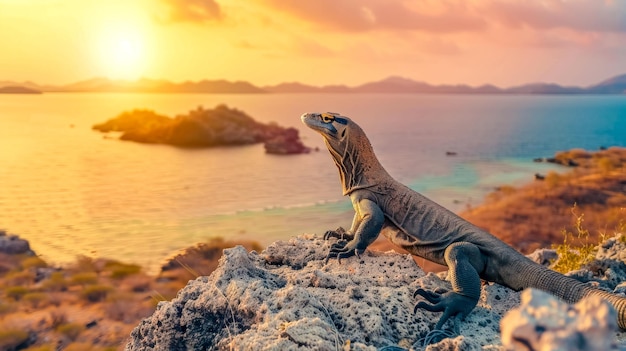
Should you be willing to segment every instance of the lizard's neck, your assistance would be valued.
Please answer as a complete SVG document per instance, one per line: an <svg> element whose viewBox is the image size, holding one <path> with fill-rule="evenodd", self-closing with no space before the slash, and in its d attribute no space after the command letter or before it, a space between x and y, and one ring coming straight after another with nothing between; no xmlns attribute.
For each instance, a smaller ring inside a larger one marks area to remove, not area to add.
<svg viewBox="0 0 626 351"><path fill-rule="evenodd" d="M378 185L391 178L378 160L368 139L362 131L358 131L361 133L355 133L349 136L342 144L341 150L337 150L326 140L326 144L339 171L342 184L343 195L348 195L352 192L359 189L368 188Z"/></svg>

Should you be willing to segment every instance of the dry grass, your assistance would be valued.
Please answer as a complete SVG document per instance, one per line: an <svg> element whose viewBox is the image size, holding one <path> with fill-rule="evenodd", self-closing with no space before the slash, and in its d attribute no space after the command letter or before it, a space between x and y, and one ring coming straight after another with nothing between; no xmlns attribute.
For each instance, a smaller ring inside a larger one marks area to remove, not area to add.
<svg viewBox="0 0 626 351"><path fill-rule="evenodd" d="M562 230L563 238L563 243L553 246L558 255L558 259L552 264L551 268L559 272L564 273L579 269L592 261L595 257L597 250L597 243L589 241L589 231L583 226L584 218L584 214L579 214L575 205L572 209L572 213L574 217L576 234L564 229ZM578 245L571 244L576 237ZM603 233L601 240L605 239Z"/></svg>
<svg viewBox="0 0 626 351"><path fill-rule="evenodd" d="M190 280L201 274L210 274L215 268L224 248L241 244L222 240L215 240L192 247L176 257L178 261L170 262L162 275L155 277L143 273L140 266L111 260L81 256L72 264L62 269L48 267L47 263L38 257L0 254L0 351L12 350L19 346L20 350L40 351L51 350L111 351L122 350L131 331L141 320L151 314L159 301L170 299ZM255 243L243 243L247 248L259 250L260 246Z"/></svg>
<svg viewBox="0 0 626 351"><path fill-rule="evenodd" d="M529 253L538 248L548 247L562 242L563 236L562 231L577 233L577 220L572 218L571 209L576 203L578 213L584 213L585 227L589 231L588 240L596 243L603 234L623 231L626 225L626 148L611 148L607 150L592 153L577 151L571 152L562 158L572 159L581 165L564 174L549 173L544 181L538 181L513 191L507 190L505 195L499 191L489 196L486 202L461 214L464 218L495 235L524 253ZM573 245L581 245L585 241L574 234L569 243Z"/></svg>
<svg viewBox="0 0 626 351"><path fill-rule="evenodd" d="M170 280L185 284L190 280L197 278L197 277L210 274L216 267L224 249L240 245L244 246L248 250L254 250L259 251L263 248L257 243L252 241L234 242L225 240L221 238L214 238L205 243L197 244L197 245L186 249L182 252L169 259L162 267L162 271L159 277L163 280Z"/></svg>

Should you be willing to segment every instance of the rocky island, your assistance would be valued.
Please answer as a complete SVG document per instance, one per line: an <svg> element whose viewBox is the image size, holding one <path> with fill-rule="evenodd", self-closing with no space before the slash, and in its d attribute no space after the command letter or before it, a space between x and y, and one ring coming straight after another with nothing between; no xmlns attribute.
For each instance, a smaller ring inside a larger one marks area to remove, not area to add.
<svg viewBox="0 0 626 351"><path fill-rule="evenodd" d="M241 145L265 143L265 152L275 154L293 154L306 153L311 150L300 141L298 129L292 128L285 128L273 123L264 124L256 121L243 112L223 105L219 105L213 109L205 109L201 107L191 111L187 114L177 116L173 118L158 114L150 110L136 110L124 112L116 117L103 123L94 125L93 129L104 133L113 132L123 132L119 139L145 143L167 144L175 146L192 148Z"/></svg>

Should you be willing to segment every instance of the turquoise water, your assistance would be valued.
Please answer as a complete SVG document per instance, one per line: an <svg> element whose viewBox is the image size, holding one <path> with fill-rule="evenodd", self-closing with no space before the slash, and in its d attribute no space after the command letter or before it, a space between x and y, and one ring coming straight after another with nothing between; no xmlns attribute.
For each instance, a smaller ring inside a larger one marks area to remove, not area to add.
<svg viewBox="0 0 626 351"><path fill-rule="evenodd" d="M0 227L29 239L34 249L46 259L61 263L70 261L78 254L110 257L138 263L155 270L166 257L178 250L215 236L252 239L265 244L306 232L320 233L340 225L349 226L352 216L349 199L342 197L336 168L324 148L321 137L301 125L299 117L305 111L331 111L343 113L359 123L368 134L381 162L397 179L454 211L479 204L487 193L504 184L518 184L532 181L535 172L545 173L556 167L532 162L532 158L550 156L557 151L575 148L596 149L601 146L626 145L626 96L439 96L435 95L331 94L196 95L192 94L46 94L38 96L18 96L0 95ZM132 108L149 108L172 116L202 105L208 108L221 103L241 109L256 119L299 128L306 144L323 149L312 154L283 157L264 154L262 145L228 148L189 150L160 145L145 145L106 138L91 130L91 126ZM455 151L457 156L447 158L446 151Z"/></svg>

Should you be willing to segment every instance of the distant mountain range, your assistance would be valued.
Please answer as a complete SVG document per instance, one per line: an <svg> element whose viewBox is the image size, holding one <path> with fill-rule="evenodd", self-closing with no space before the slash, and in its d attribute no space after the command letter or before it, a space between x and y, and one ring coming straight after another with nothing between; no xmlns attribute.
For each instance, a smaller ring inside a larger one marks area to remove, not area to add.
<svg viewBox="0 0 626 351"><path fill-rule="evenodd" d="M248 82L242 81L213 80L189 81L181 83L175 83L165 80L158 80L143 78L136 81L113 80L105 78L95 78L66 85L57 86L49 85L41 85L31 82L22 82L0 81L0 88L11 87L12 92L19 87L29 91L50 92L125 92L148 93L205 93L238 94L285 93L406 93L429 94L626 94L626 73L603 81L597 84L586 87L562 86L557 84L541 83L527 84L509 88L502 88L492 85L484 85L476 87L467 85L434 85L406 78L394 76L385 79L356 86L337 85L317 86L308 85L295 82L268 86L258 87Z"/></svg>

